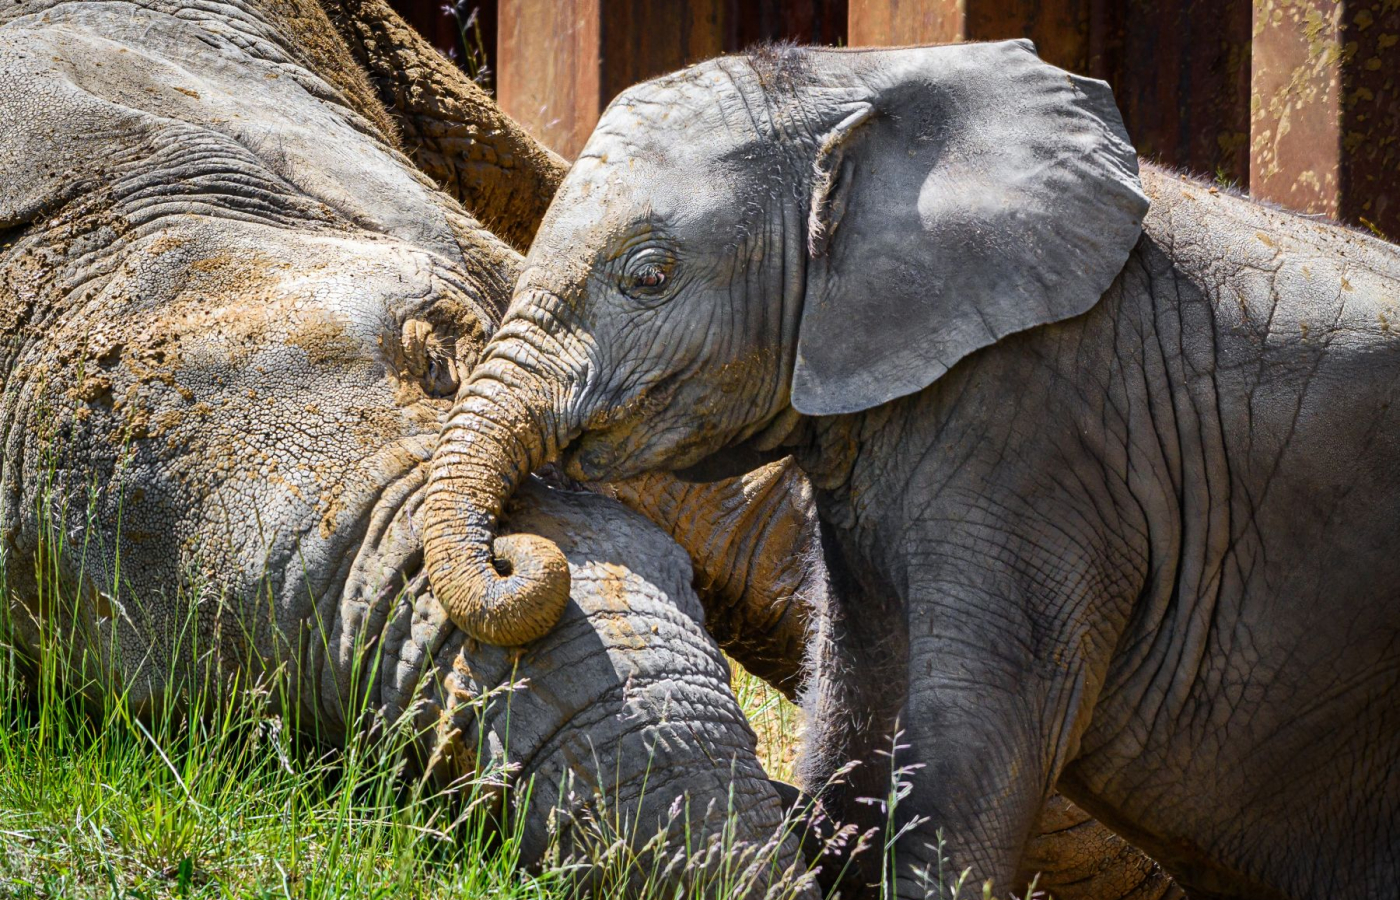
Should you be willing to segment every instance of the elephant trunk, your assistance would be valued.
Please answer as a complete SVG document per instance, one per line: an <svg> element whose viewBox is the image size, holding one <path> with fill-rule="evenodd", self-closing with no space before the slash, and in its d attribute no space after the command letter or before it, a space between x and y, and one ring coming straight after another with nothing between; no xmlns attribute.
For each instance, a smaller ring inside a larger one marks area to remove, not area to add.
<svg viewBox="0 0 1400 900"><path fill-rule="evenodd" d="M557 416L548 379L520 364L519 359L539 359L538 352L518 337L505 337L506 325L463 388L438 440L424 503L424 564L434 593L454 623L472 637L492 645L509 646L528 643L548 632L561 615L570 596L570 576L564 555L554 543L531 534L494 535L499 516L522 479L558 453Z"/></svg>

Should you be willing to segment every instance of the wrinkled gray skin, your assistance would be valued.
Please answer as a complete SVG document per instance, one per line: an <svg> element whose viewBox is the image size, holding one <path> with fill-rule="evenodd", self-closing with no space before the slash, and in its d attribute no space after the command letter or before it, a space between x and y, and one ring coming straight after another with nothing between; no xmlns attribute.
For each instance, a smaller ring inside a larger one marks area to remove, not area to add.
<svg viewBox="0 0 1400 900"><path fill-rule="evenodd" d="M413 761L444 783L493 763L514 763L518 780L536 777L526 832L526 862L544 850L546 815L566 774L581 804L601 790L643 841L681 793L689 795L692 836L716 829L733 796L736 840L767 841L783 811L754 754L754 738L728 686L728 667L706 631L686 553L654 525L605 497L536 487L523 496L512 517L564 550L574 590L558 628L521 652L480 645L453 626L423 575L418 515L439 420L504 304L519 258L395 150L389 120L320 7L277 2L18 2L0 6L0 328L3 332L3 535L18 643L27 653L71 652L101 684L151 711L194 690L288 674L288 717L323 740L342 741L359 702L392 721L411 713L424 736ZM479 151L527 141L478 93L438 99L460 113L478 101ZM517 173L460 160L461 184L498 177L495 213L510 215L530 205L507 191ZM58 575L76 606L56 605L34 572L59 539ZM473 700L514 678L529 684L510 699L479 718ZM549 160L537 149L535 180L549 182ZM796 858L791 838L777 854L783 865ZM745 585L734 584L728 602L741 608Z"/></svg>
<svg viewBox="0 0 1400 900"><path fill-rule="evenodd" d="M900 842L901 894L920 893L909 869L930 864L933 831L944 828L953 862L1005 886L1025 859L1034 816L1055 787L1161 862L1193 897L1388 896L1400 880L1400 560L1395 537L1400 518L1400 250L1368 236L1264 207L1150 167L1138 168L1106 88L1043 65L1020 43L863 52L781 50L713 61L626 91L608 109L541 226L506 319L466 385L434 466L446 470L480 418L538 423L541 435L514 433L496 485L557 456L576 477L613 478L655 468L717 473L772 452L792 452L815 486L838 622L820 646L809 785L845 758L871 759L897 718L915 770L901 813L929 817ZM827 802L860 819L853 797L883 795L886 761ZM440 508L500 504L488 486L470 485Z"/></svg>

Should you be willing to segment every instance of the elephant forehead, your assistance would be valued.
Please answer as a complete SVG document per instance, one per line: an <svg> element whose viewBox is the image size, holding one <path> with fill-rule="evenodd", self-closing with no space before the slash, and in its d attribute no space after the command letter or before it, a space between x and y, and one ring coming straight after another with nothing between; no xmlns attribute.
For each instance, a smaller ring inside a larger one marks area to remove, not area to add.
<svg viewBox="0 0 1400 900"><path fill-rule="evenodd" d="M527 259L527 267L546 266L553 278L577 283L586 279L594 266L615 259L639 239L660 231L697 237L714 232L720 242L732 239L737 219L748 209L734 202L735 182L752 180L750 174L729 166L724 156L681 140L673 150L639 144L630 138L599 136L569 173L549 209Z"/></svg>
<svg viewBox="0 0 1400 900"><path fill-rule="evenodd" d="M772 131L764 126L768 121L768 107L761 93L740 89L741 74L735 72L735 67L747 68L742 60L731 58L708 62L625 89L606 109L579 158L639 154L648 158L661 159L711 155L716 142L750 141ZM697 136L697 141L676 141L677 134Z"/></svg>

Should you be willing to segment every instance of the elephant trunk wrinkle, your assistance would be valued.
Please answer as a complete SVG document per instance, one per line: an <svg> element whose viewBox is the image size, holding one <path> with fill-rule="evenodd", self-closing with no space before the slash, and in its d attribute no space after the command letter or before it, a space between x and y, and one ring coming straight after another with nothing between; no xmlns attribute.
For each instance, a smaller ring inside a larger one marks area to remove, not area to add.
<svg viewBox="0 0 1400 900"><path fill-rule="evenodd" d="M537 374L516 361L537 355L514 353L494 342L483 364L472 374L441 433L434 456L425 507L424 543L426 567L434 592L455 623L473 637L497 645L520 645L542 636L557 622L569 598L570 574L562 553L549 540L528 534L494 535L504 505L527 474L557 455L558 437L550 391Z"/></svg>

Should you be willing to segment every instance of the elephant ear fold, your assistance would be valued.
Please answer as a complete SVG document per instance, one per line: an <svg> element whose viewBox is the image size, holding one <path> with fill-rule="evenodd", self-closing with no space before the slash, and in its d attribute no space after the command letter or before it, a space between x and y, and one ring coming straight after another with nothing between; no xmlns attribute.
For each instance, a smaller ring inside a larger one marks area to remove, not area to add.
<svg viewBox="0 0 1400 900"><path fill-rule="evenodd" d="M868 52L815 53L820 78L867 86L867 99L828 111L833 125L819 144L809 205L806 286L791 392L793 407L808 416L859 412L925 388L968 354L1009 334L1076 316L1090 309L1115 278L1139 236L1148 204L1138 177L1137 159L1107 84L1073 75L1040 61L1028 40Z"/></svg>

